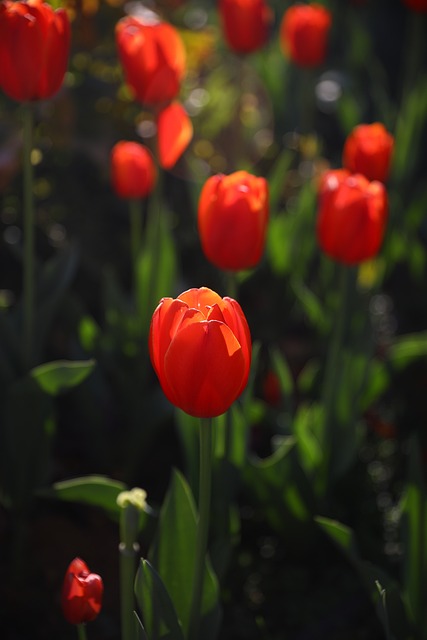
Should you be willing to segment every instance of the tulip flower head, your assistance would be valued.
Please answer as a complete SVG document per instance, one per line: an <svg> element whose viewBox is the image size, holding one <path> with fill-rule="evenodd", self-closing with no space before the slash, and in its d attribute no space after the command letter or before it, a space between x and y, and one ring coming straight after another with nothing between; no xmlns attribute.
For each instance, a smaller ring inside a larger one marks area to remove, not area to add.
<svg viewBox="0 0 427 640"><path fill-rule="evenodd" d="M170 402L192 416L208 418L223 414L239 396L245 387L248 379L251 359L251 339L247 322L239 304L232 298L222 298L212 290L204 287L191 289L181 294L177 299L163 298L154 312L150 326L149 347L151 360L163 390Z"/></svg>
<svg viewBox="0 0 427 640"><path fill-rule="evenodd" d="M116 43L126 82L132 90L137 100L146 105L164 105L176 97L180 90L180 85L185 73L186 58L184 46L176 29L168 23L158 19L151 11L141 17L128 16L120 20L116 26Z"/></svg>
<svg viewBox="0 0 427 640"><path fill-rule="evenodd" d="M356 126L347 138L344 145L343 154L343 166L353 173L360 173L364 175L370 180L378 180L382 182L386 181L389 175L394 142L394 138L385 128L383 124L379 123L363 124Z"/></svg>
<svg viewBox="0 0 427 640"><path fill-rule="evenodd" d="M303 67L314 67L323 63L326 56L327 40L332 21L331 14L324 6L315 3L305 5L301 4L292 5L285 12L280 27L280 41L283 52L297 65Z"/></svg>
<svg viewBox="0 0 427 640"><path fill-rule="evenodd" d="M198 227L203 250L207 258L219 268L235 271L251 268L257 265L261 258L264 248L269 214L268 187L267 181L261 177L256 177L244 171L239 171L227 176L220 174L210 177L205 183L200 196L198 210Z"/></svg>
<svg viewBox="0 0 427 640"><path fill-rule="evenodd" d="M161 167L165 169L171 169L176 163L182 155L190 143L193 136L193 127L189 116L180 102L174 101L160 111L156 118L157 130L157 141L159 162Z"/></svg>
<svg viewBox="0 0 427 640"><path fill-rule="evenodd" d="M63 81L68 61L70 42L70 22L64 9L53 10L51 6L39 0L30 0L26 2L13 2L6 0L0 3L0 89L11 98L18 101L31 101L50 98L58 91Z"/></svg>
<svg viewBox="0 0 427 640"><path fill-rule="evenodd" d="M263 46L267 39L269 34L270 25L272 21L272 12L264 0L219 0L219 12L224 35L226 41L231 49L238 53L246 54L254 51Z"/></svg>
<svg viewBox="0 0 427 640"><path fill-rule="evenodd" d="M403 0L404 4L410 9L414 11L421 12L427 12L427 0Z"/></svg>
<svg viewBox="0 0 427 640"><path fill-rule="evenodd" d="M66 572L63 584L61 601L63 613L66 620L72 624L83 624L94 620L100 612L102 604L103 588L103 583L102 579L99 575L91 573L85 562L79 558L75 558L70 564Z"/></svg>
<svg viewBox="0 0 427 640"><path fill-rule="evenodd" d="M377 181L370 182L360 174L351 174L343 169L335 171L328 171L324 176L319 189L319 204L317 222L317 235L320 247L330 257L337 261L347 265L355 265L376 256L380 249L385 231L388 214L388 208L386 191L384 185Z"/></svg>
<svg viewBox="0 0 427 640"><path fill-rule="evenodd" d="M143 145L137 142L125 141L120 141L114 145L110 155L111 175L112 186L117 195L122 198L132 199L135 198L144 198L152 192L156 178L156 170L153 158L149 150Z"/></svg>

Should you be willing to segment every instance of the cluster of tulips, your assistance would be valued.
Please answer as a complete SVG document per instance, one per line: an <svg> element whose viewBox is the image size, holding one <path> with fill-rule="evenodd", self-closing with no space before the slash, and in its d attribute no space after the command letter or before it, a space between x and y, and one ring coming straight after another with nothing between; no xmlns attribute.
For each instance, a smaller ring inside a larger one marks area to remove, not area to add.
<svg viewBox="0 0 427 640"><path fill-rule="evenodd" d="M246 388L251 364L251 334L244 312L236 299L220 296L209 288L190 288L177 297L164 297L153 312L148 340L151 361L165 395L172 404L195 418L210 419L226 412ZM151 11L139 9L118 21L115 32L117 51L125 81L136 101L151 111L156 122L157 142L155 154L139 141L119 140L110 152L111 182L118 197L131 201L146 198L155 190L159 171L172 169L187 149L194 133L191 120L179 98L186 69L186 52L178 31ZM346 139L342 154L342 167L326 171L319 179L316 233L320 248L332 259L346 266L357 265L376 256L381 249L387 223L388 210L386 185L391 169L394 139L381 122L358 125ZM0 4L0 89L13 100L25 103L51 98L61 87L67 68L71 36L70 22L65 9L55 9L40 0L19 1L3 0ZM201 189L197 218L201 246L207 259L219 269L234 272L255 268L263 257L269 221L269 193L267 179L239 169L230 175L217 174L208 178ZM315 67L323 63L327 55L328 37L332 22L331 12L323 6L313 3L293 5L286 9L280 23L280 47L291 62L299 67ZM225 41L234 52L247 55L264 46L269 37L274 16L265 0L219 0L218 11ZM83 561L76 558L66 572L62 601L65 618L74 625L92 621L100 612L103 590L102 579L91 572ZM406 6L414 11L427 12L426 0L403 0ZM206 551L206 540L200 543L202 559Z"/></svg>

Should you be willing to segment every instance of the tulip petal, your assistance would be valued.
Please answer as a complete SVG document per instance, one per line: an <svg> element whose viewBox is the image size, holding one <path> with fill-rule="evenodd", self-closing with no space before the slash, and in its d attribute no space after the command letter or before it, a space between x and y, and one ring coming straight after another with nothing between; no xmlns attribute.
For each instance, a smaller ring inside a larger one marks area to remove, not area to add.
<svg viewBox="0 0 427 640"><path fill-rule="evenodd" d="M182 105L177 102L173 102L159 113L157 120L158 150L160 166L165 169L171 169L177 162L188 146L193 136L193 129L191 121Z"/></svg>
<svg viewBox="0 0 427 640"><path fill-rule="evenodd" d="M241 382L246 376L246 365L241 346L229 327L221 322L213 321L203 321L179 330L172 341L165 357L164 371L175 398L175 404L191 415L198 417L214 417L225 412L238 396L241 389Z"/></svg>

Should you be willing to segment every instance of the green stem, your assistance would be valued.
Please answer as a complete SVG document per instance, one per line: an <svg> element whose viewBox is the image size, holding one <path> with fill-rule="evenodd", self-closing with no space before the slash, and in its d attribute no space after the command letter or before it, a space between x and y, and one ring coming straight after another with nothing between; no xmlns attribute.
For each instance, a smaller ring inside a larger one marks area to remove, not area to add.
<svg viewBox="0 0 427 640"><path fill-rule="evenodd" d="M121 640L135 640L134 597L135 567L137 554L139 547L136 543L129 547L123 542L119 544L120 564L120 588L121 610L121 629L122 631Z"/></svg>
<svg viewBox="0 0 427 640"><path fill-rule="evenodd" d="M34 301L35 296L34 287L34 273L35 269L34 258L34 213L33 190L33 168L31 160L33 128L33 117L31 105L27 104L23 109L23 187L24 191L23 198L23 232L24 236L23 275L23 340L25 369L29 369L32 365L33 349Z"/></svg>
<svg viewBox="0 0 427 640"><path fill-rule="evenodd" d="M328 488L335 455L334 446L335 441L334 432L336 425L336 402L339 379L341 370L340 363L341 354L343 349L345 335L348 328L349 316L349 308L354 291L356 274L353 268L340 266L340 277L338 310L333 331L332 339L327 359L322 394L324 413L323 424L324 462L321 486L324 491Z"/></svg>
<svg viewBox="0 0 427 640"><path fill-rule="evenodd" d="M130 228L130 238L132 262L134 279L135 292L136 294L138 265L138 259L141 248L142 230L142 220L141 201L137 199L131 199L129 202Z"/></svg>
<svg viewBox="0 0 427 640"><path fill-rule="evenodd" d="M84 624L78 624L77 627L78 640L87 640L86 627L86 625Z"/></svg>
<svg viewBox="0 0 427 640"><path fill-rule="evenodd" d="M208 540L211 487L212 449L212 419L202 419L200 423L200 461L199 484L199 513L195 557L195 572L194 574L189 629L189 640L197 640L199 636L199 632L205 568L205 564Z"/></svg>

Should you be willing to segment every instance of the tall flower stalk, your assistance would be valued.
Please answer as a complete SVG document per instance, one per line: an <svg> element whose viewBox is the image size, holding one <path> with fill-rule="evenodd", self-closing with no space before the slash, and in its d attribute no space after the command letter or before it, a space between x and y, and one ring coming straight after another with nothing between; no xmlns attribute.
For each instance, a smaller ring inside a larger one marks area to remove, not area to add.
<svg viewBox="0 0 427 640"><path fill-rule="evenodd" d="M24 183L23 204L23 279L23 351L25 369L27 370L32 366L33 362L34 318L35 294L35 283L34 216L33 181L32 149L33 143L33 113L31 104L27 103L23 108L23 179Z"/></svg>

